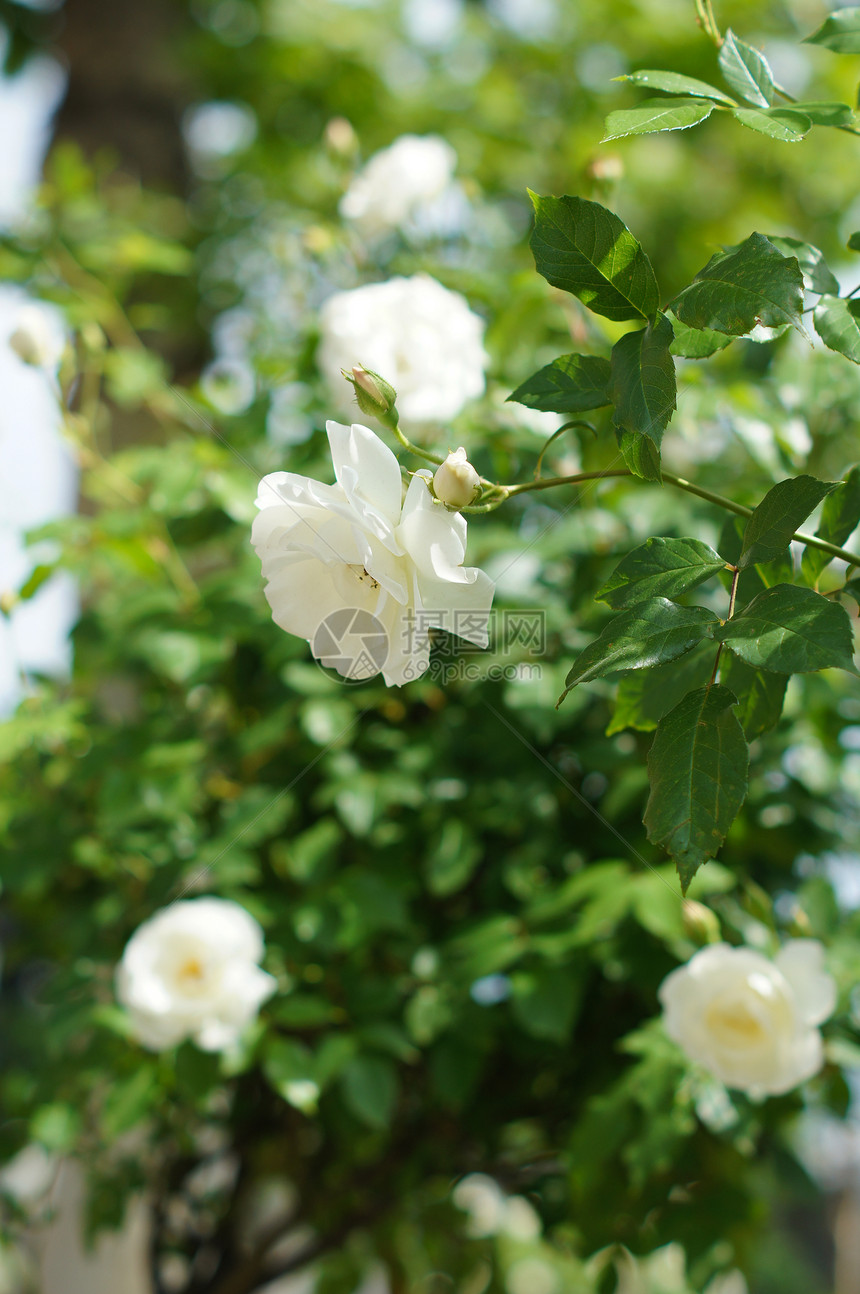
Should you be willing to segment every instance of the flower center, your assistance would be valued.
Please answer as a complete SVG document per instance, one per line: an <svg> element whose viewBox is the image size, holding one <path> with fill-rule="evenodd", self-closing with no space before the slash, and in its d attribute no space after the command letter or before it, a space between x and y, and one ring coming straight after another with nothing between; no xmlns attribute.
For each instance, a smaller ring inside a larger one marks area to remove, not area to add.
<svg viewBox="0 0 860 1294"><path fill-rule="evenodd" d="M764 1040L766 1033L762 1023L743 1001L717 1003L711 1006L706 1013L706 1021L708 1029L722 1045L732 1048L741 1048L755 1045Z"/></svg>
<svg viewBox="0 0 860 1294"><path fill-rule="evenodd" d="M379 587L378 581L368 573L364 566L356 564L351 564L347 567L357 579L361 583L369 587L372 591L376 591Z"/></svg>
<svg viewBox="0 0 860 1294"><path fill-rule="evenodd" d="M180 981L184 981L190 986L196 987L200 985L206 976L205 968L201 961L196 957L190 956L179 967L177 973L177 977Z"/></svg>

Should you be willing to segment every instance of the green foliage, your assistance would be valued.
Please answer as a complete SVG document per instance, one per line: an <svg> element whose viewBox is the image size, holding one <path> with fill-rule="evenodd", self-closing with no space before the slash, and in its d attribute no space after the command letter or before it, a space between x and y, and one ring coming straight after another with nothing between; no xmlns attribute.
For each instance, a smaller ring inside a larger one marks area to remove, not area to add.
<svg viewBox="0 0 860 1294"><path fill-rule="evenodd" d="M740 245L714 256L672 303L672 309L681 322L689 326L739 336L749 332L757 325L774 328L788 323L800 328L803 303L803 281L796 257L784 257L762 234L754 233Z"/></svg>
<svg viewBox="0 0 860 1294"><path fill-rule="evenodd" d="M670 130L686 129L699 123L709 117L715 105L707 99L655 99L644 100L635 109L615 111L606 118L604 142L632 135L639 135Z"/></svg>
<svg viewBox="0 0 860 1294"><path fill-rule="evenodd" d="M816 531L816 536L841 547L860 524L860 466L854 465L843 480L825 497L820 523ZM811 582L815 582L832 559L830 554L809 546L804 549L802 560L803 571Z"/></svg>
<svg viewBox="0 0 860 1294"><path fill-rule="evenodd" d="M696 587L725 568L726 562L709 545L692 538L671 539L653 538L626 556L618 565L609 580L595 596L616 609L655 597L674 598Z"/></svg>
<svg viewBox="0 0 860 1294"><path fill-rule="evenodd" d="M517 388L508 398L533 409L563 413L581 412L602 407L612 402L609 391L610 375L610 362L601 357L589 355L573 354L562 356L540 370Z"/></svg>
<svg viewBox="0 0 860 1294"><path fill-rule="evenodd" d="M813 317L816 332L829 348L840 353L855 363L860 364L860 301L845 299L830 295L824 295L816 306Z"/></svg>
<svg viewBox="0 0 860 1294"><path fill-rule="evenodd" d="M673 336L672 326L666 316L659 315L643 329L628 333L614 345L611 356L611 393L614 406L614 421L625 463L635 474L649 480L660 480L659 451L663 434L676 408L676 383L674 362L670 352Z"/></svg>
<svg viewBox="0 0 860 1294"><path fill-rule="evenodd" d="M738 38L729 28L726 32L719 54L719 64L728 84L737 95L758 107L767 108L772 104L775 92L773 76L767 61L762 53Z"/></svg>
<svg viewBox="0 0 860 1294"><path fill-rule="evenodd" d="M856 54L860 52L860 17L855 8L843 8L830 13L822 26L811 35L805 38L806 42L823 46L838 53Z"/></svg>
<svg viewBox="0 0 860 1294"><path fill-rule="evenodd" d="M719 620L714 613L703 607L682 607L664 597L651 597L623 612L608 624L598 639L580 654L566 677L566 685L561 701L575 685L624 669L640 669L670 661L686 652L705 636L711 636Z"/></svg>
<svg viewBox="0 0 860 1294"><path fill-rule="evenodd" d="M754 511L745 528L738 564L741 569L759 563L772 561L783 555L796 529L835 486L807 476L780 482L772 488Z"/></svg>
<svg viewBox="0 0 860 1294"><path fill-rule="evenodd" d="M810 589L779 583L757 595L717 632L716 636L749 665L785 674L800 673L835 667L854 672L852 625L843 607Z"/></svg>

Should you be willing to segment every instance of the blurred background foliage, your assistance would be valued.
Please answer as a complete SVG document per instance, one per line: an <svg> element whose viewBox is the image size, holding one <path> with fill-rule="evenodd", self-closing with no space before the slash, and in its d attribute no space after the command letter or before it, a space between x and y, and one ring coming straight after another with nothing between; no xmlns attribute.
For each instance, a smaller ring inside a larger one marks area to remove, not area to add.
<svg viewBox="0 0 860 1294"><path fill-rule="evenodd" d="M794 677L780 727L755 744L752 790L718 862L706 866L690 894L713 909L728 940L771 948L778 933L823 938L842 991L825 1070L802 1092L756 1104L691 1071L654 1021L660 979L695 950L701 932L683 911L675 875L643 837L648 733L612 732L614 683L589 685L553 710L572 656L605 620L592 598L619 556L650 533L718 537L722 521L711 506L634 483L528 497L470 525L469 560L496 576L499 608L546 610L547 647L538 661L522 643L498 659L542 669L490 682L427 677L403 690L343 685L272 624L248 536L257 477L280 467L329 480L323 423L336 407L315 366L318 308L332 291L423 269L465 295L488 322L489 390L450 426L415 434L440 449L464 443L485 475L527 480L553 423L503 403L515 385L562 350L604 348L615 327L554 294L531 268L527 189L593 196L620 213L648 249L668 300L717 249L757 229L817 243L847 287L860 277L845 240L860 224L856 140L821 130L798 146L773 143L720 116L695 130L599 146L605 111L635 103L640 92L612 79L638 67L664 67L714 81L717 59L686 0L411 0L353 5L324 0L197 0L115 8L95 0L44 13L4 0L8 72L45 51L66 58L70 84L36 209L0 246L0 275L66 311L75 339L61 375L67 437L82 468L80 512L39 532L55 553L3 601L8 616L61 567L78 580L82 604L69 680L27 678L25 699L0 728L4 978L0 1145L4 1159L33 1142L86 1166L91 1229L118 1226L131 1193L152 1192L154 1289L237 1294L313 1260L313 1289L348 1294L374 1274L392 1294L743 1291L759 1294L822 1294L836 1287L832 1220L854 1201L857 1161L819 1153L833 1127L848 1145L858 1050L860 705L849 677ZM860 374L840 357L788 336L682 365L679 412L663 443L666 465L748 504L798 470L836 480L856 458ZM198 892L234 898L261 920L280 992L229 1065L191 1047L153 1058L131 1042L112 993L113 967L139 922L173 899ZM458 150L463 220L446 233L361 243L336 214L357 165L405 131L442 134ZM786 88L809 98L856 101L857 61L797 43L824 18L820 0L721 2L717 18L765 49ZM608 466L616 449L602 418L550 452L559 470ZM10 1191L3 1219L13 1238L24 1218ZM636 1267L616 1246L660 1259ZM442 675L454 648L437 645Z"/></svg>

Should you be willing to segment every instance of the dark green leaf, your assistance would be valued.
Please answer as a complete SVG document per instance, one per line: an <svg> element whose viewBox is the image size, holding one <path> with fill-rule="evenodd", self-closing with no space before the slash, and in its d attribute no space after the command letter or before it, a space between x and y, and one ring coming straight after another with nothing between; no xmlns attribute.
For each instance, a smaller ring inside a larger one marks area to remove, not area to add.
<svg viewBox="0 0 860 1294"><path fill-rule="evenodd" d="M552 285L572 293L594 312L616 321L650 317L659 307L659 290L651 263L638 242L619 218L598 203L575 197L542 197L531 193L536 215L531 244L538 272Z"/></svg>
<svg viewBox="0 0 860 1294"><path fill-rule="evenodd" d="M729 652L722 655L720 670L720 682L738 697L737 716L749 742L774 727L781 715L789 676L767 671L754 669Z"/></svg>
<svg viewBox="0 0 860 1294"><path fill-rule="evenodd" d="M747 786L748 749L739 720L733 712L737 697L724 686L704 687L690 694L659 723L648 758L651 789L644 820L650 841L665 848L676 864L684 891L701 865L716 854L745 798Z"/></svg>
<svg viewBox="0 0 860 1294"><path fill-rule="evenodd" d="M706 329L693 328L683 323L670 312L668 316L675 336L669 351L676 356L689 359L706 358L730 345L733 339L726 334Z"/></svg>
<svg viewBox="0 0 860 1294"><path fill-rule="evenodd" d="M758 324L773 328L788 323L800 327L803 304L803 277L796 258L786 258L762 234L754 233L737 247L715 255L673 302L672 308L681 321L694 328L707 329L738 336L748 333Z"/></svg>
<svg viewBox="0 0 860 1294"><path fill-rule="evenodd" d="M764 110L753 108L734 108L731 113L741 124L771 138L784 142L800 142L813 126L811 118L794 109L784 108L775 108Z"/></svg>
<svg viewBox="0 0 860 1294"><path fill-rule="evenodd" d="M860 364L860 300L854 299L850 300L831 295L822 297L815 309L813 318L816 331L823 341L829 348L842 354L854 362Z"/></svg>
<svg viewBox="0 0 860 1294"><path fill-rule="evenodd" d="M385 1129L390 1124L397 1098L398 1086L396 1068L390 1060L374 1055L358 1055L346 1065L341 1078L341 1085L345 1103L360 1120L375 1129Z"/></svg>
<svg viewBox="0 0 860 1294"><path fill-rule="evenodd" d="M846 125L853 126L855 122L855 114L853 109L847 104L836 102L806 102L793 105L793 110L798 111L806 116L816 125L839 127Z"/></svg>
<svg viewBox="0 0 860 1294"><path fill-rule="evenodd" d="M626 467L636 476L647 481L658 482L662 481L660 451L656 444L648 437L628 431L619 431L617 435L620 451Z"/></svg>
<svg viewBox="0 0 860 1294"><path fill-rule="evenodd" d="M619 432L648 438L659 451L663 433L676 407L676 384L674 362L669 350L673 337L672 327L664 315L659 315L652 326L625 335L613 347L611 358L611 395L615 406L614 419ZM625 454L625 460L632 471L638 470Z"/></svg>
<svg viewBox="0 0 860 1294"><path fill-rule="evenodd" d="M816 532L817 537L841 547L860 523L860 466L853 466L844 479L826 498L823 506L820 524ZM832 559L826 552L808 546L804 551L802 559L802 568L809 579L814 582Z"/></svg>
<svg viewBox="0 0 860 1294"><path fill-rule="evenodd" d="M763 54L759 51L736 37L730 28L726 33L719 55L719 64L727 82L734 92L755 106L768 107L774 100L774 83L770 68Z"/></svg>
<svg viewBox="0 0 860 1294"><path fill-rule="evenodd" d="M834 483L823 482L806 475L782 481L773 487L754 511L745 529L742 549L738 564L741 568L776 559L784 553L798 527L828 493L836 488Z"/></svg>
<svg viewBox="0 0 860 1294"><path fill-rule="evenodd" d="M631 552L618 564L609 580L595 596L615 608L629 606L653 597L664 597L672 599L696 587L726 567L726 562L710 546L694 538L649 538L645 543Z"/></svg>
<svg viewBox="0 0 860 1294"><path fill-rule="evenodd" d="M532 971L519 972L513 978L512 1014L522 1029L534 1037L562 1043L569 1039L573 1023L582 999L582 974L574 968L566 967L544 966Z"/></svg>
<svg viewBox="0 0 860 1294"><path fill-rule="evenodd" d="M598 638L580 654L568 674L562 700L574 685L620 670L645 668L680 656L703 638L712 636L720 618L704 607L682 607L664 598L653 598L621 613L606 626Z"/></svg>
<svg viewBox="0 0 860 1294"><path fill-rule="evenodd" d="M636 85L659 90L672 94L696 96L703 98L709 98L732 106L734 101L718 89L700 80L676 73L667 71L644 69L614 79L628 81Z"/></svg>
<svg viewBox="0 0 860 1294"><path fill-rule="evenodd" d="M611 402L608 389L611 369L609 360L598 356L570 354L560 357L531 376L510 395L507 399L537 410L565 413L575 413L601 407Z"/></svg>
<svg viewBox="0 0 860 1294"><path fill-rule="evenodd" d="M656 98L646 100L630 110L616 110L608 115L605 122L605 133L602 143L627 136L690 128L706 119L716 106L709 99L678 99Z"/></svg>
<svg viewBox="0 0 860 1294"><path fill-rule="evenodd" d="M716 633L716 637L724 642L749 665L783 674L804 673L835 666L854 673L852 628L848 615L842 606L808 588L782 584L760 593Z"/></svg>
<svg viewBox="0 0 860 1294"><path fill-rule="evenodd" d="M616 695L613 717L607 731L607 737L631 727L640 731L652 731L663 717L671 710L693 689L704 685L710 677L717 649L713 643L704 641L679 658L664 664L633 672L620 679Z"/></svg>
<svg viewBox="0 0 860 1294"><path fill-rule="evenodd" d="M835 52L854 54L860 53L860 8L850 7L833 11L818 30L805 39L805 43L812 43L823 46Z"/></svg>
<svg viewBox="0 0 860 1294"><path fill-rule="evenodd" d="M860 231L852 233L849 238L847 244L848 249L860 252Z"/></svg>
<svg viewBox="0 0 860 1294"><path fill-rule="evenodd" d="M786 257L796 257L803 275L806 288L820 295L839 292L839 283L825 262L821 251L812 245L793 238L768 235L768 240Z"/></svg>

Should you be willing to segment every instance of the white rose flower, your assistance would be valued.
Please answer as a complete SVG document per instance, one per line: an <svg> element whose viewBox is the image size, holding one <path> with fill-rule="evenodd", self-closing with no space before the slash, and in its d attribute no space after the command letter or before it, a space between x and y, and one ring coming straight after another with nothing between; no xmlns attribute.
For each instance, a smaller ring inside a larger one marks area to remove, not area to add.
<svg viewBox="0 0 860 1294"><path fill-rule="evenodd" d="M434 135L422 136L407 134L400 137L389 147L375 154L355 177L340 201L339 210L342 217L351 222L367 237L375 237L402 226L443 195L451 183L457 160L457 153L443 138Z"/></svg>
<svg viewBox="0 0 860 1294"><path fill-rule="evenodd" d="M404 499L400 465L392 451L367 427L328 422L327 429L337 484L328 485L284 471L263 478L256 503L260 511L252 529L252 541L262 562L267 596L276 625L308 641L316 657L350 679L368 678L380 672L388 685L401 685L427 669L430 627L445 628L482 647L488 644L487 624L495 586L482 570L464 567L467 529L465 519L432 499L429 470L414 474Z"/></svg>
<svg viewBox="0 0 860 1294"><path fill-rule="evenodd" d="M205 1051L223 1051L235 1044L246 1025L255 1017L261 1004L276 991L277 981L258 966L265 949L260 925L237 903L211 896L173 903L142 924L128 942L116 972L117 998L130 1014L138 1041L151 1050L164 1050L190 1037Z"/></svg>
<svg viewBox="0 0 860 1294"><path fill-rule="evenodd" d="M335 397L345 409L349 407L349 389L341 374L359 364L382 375L397 390L397 409L406 422L447 421L455 417L470 400L483 395L488 357L483 345L484 321L470 309L464 297L447 289L427 274L418 274L409 278L397 277L333 295L323 305L320 316L321 338L318 361Z"/></svg>
<svg viewBox="0 0 860 1294"><path fill-rule="evenodd" d="M9 346L20 359L26 364L45 369L55 368L62 356L66 343L66 335L61 315L57 309L37 302L28 302L18 311L14 328L9 337Z"/></svg>
<svg viewBox="0 0 860 1294"><path fill-rule="evenodd" d="M730 1087L741 1089L754 1096L783 1094L815 1074L823 1063L822 1039L817 1027L832 1014L836 999L836 983L823 967L824 947L814 939L789 940L772 961L757 951L718 943L702 949L685 965L668 974L659 991L667 1033L689 1056Z"/></svg>

